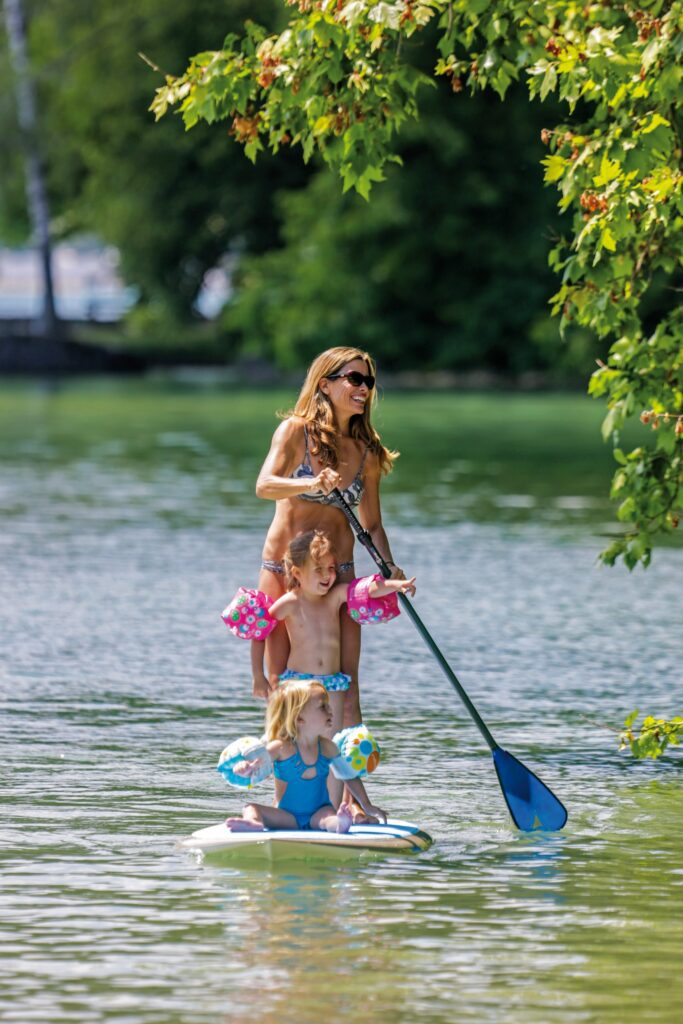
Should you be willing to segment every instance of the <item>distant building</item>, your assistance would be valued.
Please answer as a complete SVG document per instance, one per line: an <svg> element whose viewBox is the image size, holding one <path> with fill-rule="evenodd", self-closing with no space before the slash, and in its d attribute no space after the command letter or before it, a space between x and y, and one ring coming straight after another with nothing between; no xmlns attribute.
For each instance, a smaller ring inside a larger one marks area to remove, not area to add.
<svg viewBox="0 0 683 1024"><path fill-rule="evenodd" d="M84 238L56 244L53 250L53 268L56 296L56 310L59 318L66 321L95 321L105 323L119 321L137 301L139 291L134 287L125 285L118 274L119 254L115 247L104 245L94 238ZM38 252L32 248L0 248L0 320L32 320L38 316L42 307L41 283ZM231 281L235 259L226 255L220 265L207 272L195 305L198 313L209 320L215 318L232 294Z"/></svg>
<svg viewBox="0 0 683 1024"><path fill-rule="evenodd" d="M110 322L118 321L137 300L137 290L123 284L118 274L119 255L116 249L91 239L83 239L56 244L53 251L53 268L55 285L57 314L62 320ZM36 318L42 307L41 280L39 270L39 256L36 250L28 247L19 249L0 248L0 319L22 320Z"/></svg>

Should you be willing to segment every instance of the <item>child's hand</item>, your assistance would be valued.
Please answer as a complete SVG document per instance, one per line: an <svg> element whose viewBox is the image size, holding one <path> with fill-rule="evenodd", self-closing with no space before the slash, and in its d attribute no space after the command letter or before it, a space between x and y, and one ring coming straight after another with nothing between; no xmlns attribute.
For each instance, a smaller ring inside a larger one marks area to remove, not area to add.
<svg viewBox="0 0 683 1024"><path fill-rule="evenodd" d="M264 700L268 700L271 691L269 681L263 672L258 673L254 671L252 685L252 693L254 697Z"/></svg>
<svg viewBox="0 0 683 1024"><path fill-rule="evenodd" d="M416 590L415 581L415 577L408 579L400 579L384 580L384 586L389 588L394 592L408 594L414 597Z"/></svg>
<svg viewBox="0 0 683 1024"><path fill-rule="evenodd" d="M385 811L380 808L370 804L368 804L363 808L368 816L370 816L378 818L380 822L386 824L387 820L387 815Z"/></svg>
<svg viewBox="0 0 683 1024"><path fill-rule="evenodd" d="M262 763L262 759L258 758L251 761L246 760L239 762L235 765L233 770L236 775L249 778L258 770Z"/></svg>

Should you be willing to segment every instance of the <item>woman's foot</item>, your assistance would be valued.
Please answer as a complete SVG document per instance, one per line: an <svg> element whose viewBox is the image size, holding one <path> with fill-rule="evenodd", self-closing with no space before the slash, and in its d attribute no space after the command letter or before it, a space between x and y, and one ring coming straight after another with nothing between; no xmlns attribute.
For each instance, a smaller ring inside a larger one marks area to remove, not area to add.
<svg viewBox="0 0 683 1024"><path fill-rule="evenodd" d="M265 831L264 826L262 824L247 820L243 818L236 818L233 817L226 819L225 824L229 831L241 832Z"/></svg>

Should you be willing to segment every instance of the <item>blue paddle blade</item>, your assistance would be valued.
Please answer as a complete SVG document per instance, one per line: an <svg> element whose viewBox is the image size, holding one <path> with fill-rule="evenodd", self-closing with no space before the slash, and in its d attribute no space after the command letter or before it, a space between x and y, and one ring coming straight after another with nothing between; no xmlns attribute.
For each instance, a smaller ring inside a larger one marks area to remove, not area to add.
<svg viewBox="0 0 683 1024"><path fill-rule="evenodd" d="M567 812L563 804L535 774L512 755L500 747L496 747L492 752L494 764L507 805L515 825L522 831L554 831L562 829L567 820Z"/></svg>

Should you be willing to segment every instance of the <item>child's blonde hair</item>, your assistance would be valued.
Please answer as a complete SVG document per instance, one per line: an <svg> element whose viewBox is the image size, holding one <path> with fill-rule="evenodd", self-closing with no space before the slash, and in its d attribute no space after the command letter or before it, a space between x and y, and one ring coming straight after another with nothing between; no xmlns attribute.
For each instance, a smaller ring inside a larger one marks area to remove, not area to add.
<svg viewBox="0 0 683 1024"><path fill-rule="evenodd" d="M288 546L284 559L287 586L288 590L294 589L300 585L291 572L292 567L303 568L309 558L315 563L319 563L327 555L337 562L331 540L324 532L317 530L311 530L301 534L293 539Z"/></svg>
<svg viewBox="0 0 683 1024"><path fill-rule="evenodd" d="M271 696L269 700L266 715L266 738L268 742L275 740L296 739L297 733L297 720L303 708L316 691L321 691L327 698L327 692L320 680L292 680L280 686Z"/></svg>

